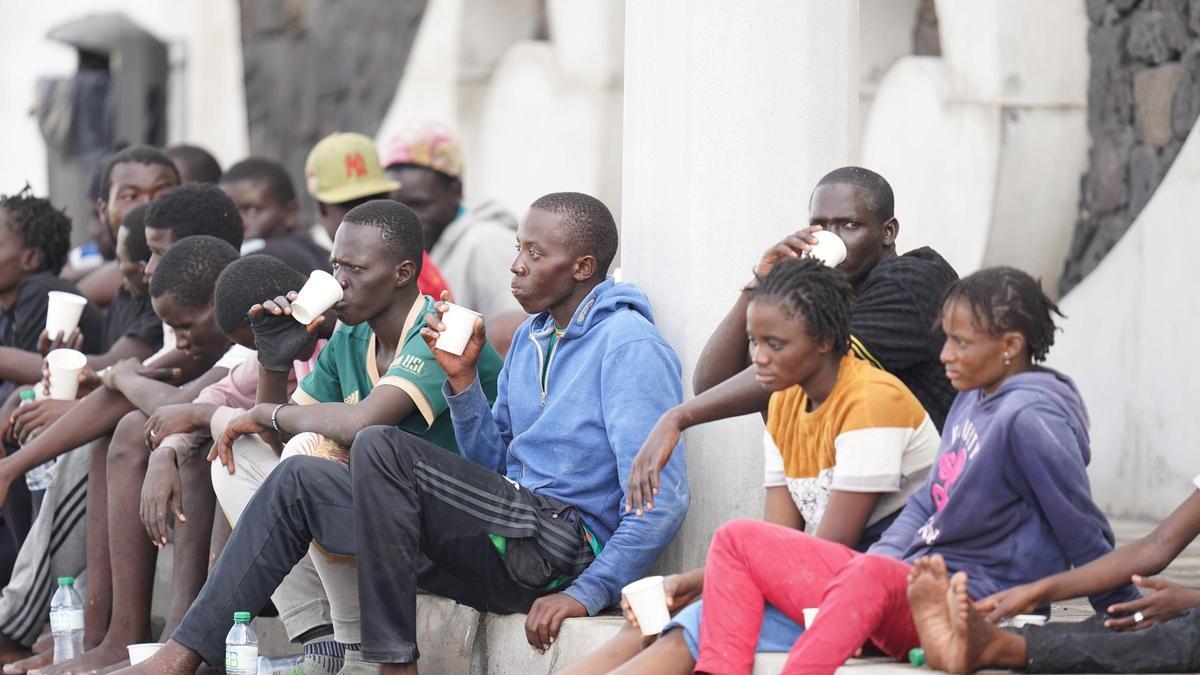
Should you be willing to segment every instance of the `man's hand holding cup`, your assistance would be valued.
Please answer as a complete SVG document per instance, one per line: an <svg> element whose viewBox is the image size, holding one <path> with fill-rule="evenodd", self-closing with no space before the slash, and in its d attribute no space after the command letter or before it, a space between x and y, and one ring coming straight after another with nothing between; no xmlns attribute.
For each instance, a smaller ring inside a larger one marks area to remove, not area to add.
<svg viewBox="0 0 1200 675"><path fill-rule="evenodd" d="M454 304L451 291L443 291L441 300L435 304L436 314L427 314L421 334L438 363L446 374L452 391L457 394L468 388L477 376L476 364L487 343L483 319L479 314Z"/></svg>

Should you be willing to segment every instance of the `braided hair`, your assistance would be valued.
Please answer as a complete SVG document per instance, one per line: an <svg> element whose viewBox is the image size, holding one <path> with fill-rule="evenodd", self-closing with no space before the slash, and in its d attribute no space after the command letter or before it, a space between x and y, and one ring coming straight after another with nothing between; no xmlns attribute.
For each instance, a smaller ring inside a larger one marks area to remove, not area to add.
<svg viewBox="0 0 1200 675"><path fill-rule="evenodd" d="M0 207L8 212L14 229L20 237L23 247L40 251L41 267L38 271L48 271L55 275L60 273L67 260L70 247L71 221L64 211L56 208L46 199L35 197L27 184L21 191L14 195L0 195Z"/></svg>
<svg viewBox="0 0 1200 675"><path fill-rule="evenodd" d="M942 302L942 316L950 311L953 303L961 299L969 303L975 327L996 338L1009 331L1020 332L1024 337L1032 362L1042 362L1053 344L1056 330L1053 313L1065 318L1057 306L1043 291L1039 282L1022 270L1005 266L999 266L978 271L953 283L947 290Z"/></svg>
<svg viewBox="0 0 1200 675"><path fill-rule="evenodd" d="M850 287L841 275L818 260L808 257L783 260L775 264L767 275L759 279L757 284L749 292L749 302L769 301L781 308L790 317L802 316L808 336L820 344L830 344L835 357L842 357L849 350L850 320Z"/></svg>

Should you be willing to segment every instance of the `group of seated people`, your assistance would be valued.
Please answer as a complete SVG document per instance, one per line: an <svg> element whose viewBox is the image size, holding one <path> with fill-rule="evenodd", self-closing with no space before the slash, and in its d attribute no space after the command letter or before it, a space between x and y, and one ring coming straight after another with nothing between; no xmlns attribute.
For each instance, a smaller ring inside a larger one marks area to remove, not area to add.
<svg viewBox="0 0 1200 675"><path fill-rule="evenodd" d="M45 332L46 291L76 289L61 273L68 258L70 221L47 201L25 192L0 198L0 371L6 456L0 459L0 502L22 545L0 600L0 655L6 672L100 672L125 663L127 645L152 640L150 609L157 552L173 542L174 570L161 651L121 673L186 673L223 666L232 613L272 607L303 654L304 674L417 672L417 592L433 593L486 612L525 613L526 641L539 652L552 648L564 622L622 605L621 588L647 574L681 527L691 499L682 433L690 427L738 415L763 414L764 520L733 520L715 531L704 567L665 578L671 621L656 639L646 639L627 605L628 626L568 669L572 673L747 673L757 652L788 652L787 673L830 673L859 652L903 659L919 645L931 666L957 673L998 666L1041 672L1197 671L1200 593L1152 578L1200 532L1200 493L1196 493L1149 538L1121 550L1089 491L1088 413L1070 378L1042 365L1054 341L1056 307L1030 275L1008 266L985 269L962 278L930 247L898 254L893 192L882 176L857 166L832 170L811 192L808 224L767 250L706 344L692 381L696 395L684 402L681 362L656 327L649 298L635 285L607 275L618 250L618 228L604 203L580 192L550 193L533 202L519 223L493 204L463 205L461 149L442 124L410 126L380 154L366 136L336 133L312 148L305 173L319 225L301 228L297 196L284 168L261 157L238 162L212 183L184 181L185 163L141 145L116 152L100 172L96 215L114 257L79 279L90 305L70 336ZM44 635L53 579L86 570L84 654L53 666ZM17 405L20 390L46 386L42 355L65 345L89 354L77 399ZM291 317L296 292L314 269L332 271L343 299L307 326ZM1088 595L1099 618L1082 624L1005 629L998 621ZM461 356L436 347L449 301L481 312ZM808 255L822 230L842 238L848 255L835 269ZM55 457L53 481L32 513L23 475ZM803 613L820 609L806 630Z"/></svg>

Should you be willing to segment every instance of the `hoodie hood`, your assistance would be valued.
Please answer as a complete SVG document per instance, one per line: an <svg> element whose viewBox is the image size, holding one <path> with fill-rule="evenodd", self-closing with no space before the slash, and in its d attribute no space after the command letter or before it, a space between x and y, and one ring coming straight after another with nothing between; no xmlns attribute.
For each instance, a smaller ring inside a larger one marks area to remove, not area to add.
<svg viewBox="0 0 1200 675"><path fill-rule="evenodd" d="M610 276L591 291L576 309L563 337L568 339L581 337L612 314L625 309L632 310L653 325L654 321L649 299L637 286L631 283L618 283ZM549 312L543 312L532 318L531 333L536 338L550 333L555 327Z"/></svg>
<svg viewBox="0 0 1200 675"><path fill-rule="evenodd" d="M1072 429L1081 441L1080 446L1085 464L1090 463L1089 427L1090 419L1081 395L1072 379L1059 371L1047 367L1035 366L1032 370L1014 375L1006 379L992 395L985 397L978 391L970 392L970 396L977 396L980 411L990 412L1012 403L1027 405L1034 401L1051 405L1064 414Z"/></svg>

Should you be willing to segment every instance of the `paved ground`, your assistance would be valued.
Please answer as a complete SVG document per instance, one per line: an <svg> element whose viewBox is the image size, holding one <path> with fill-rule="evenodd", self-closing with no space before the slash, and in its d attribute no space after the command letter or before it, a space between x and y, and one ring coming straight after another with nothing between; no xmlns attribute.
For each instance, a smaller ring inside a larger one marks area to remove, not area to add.
<svg viewBox="0 0 1200 675"><path fill-rule="evenodd" d="M1162 575L1169 580L1194 587L1200 588L1200 541L1189 547ZM894 674L906 673L912 675L916 672L911 666L886 662L860 660L849 663L838 671L841 675ZM1142 521L1114 520L1112 524L1119 545L1129 544L1150 532L1155 524ZM1085 598L1053 605L1053 621L1079 621L1088 618L1093 612ZM777 672L777 670L760 670L756 666L755 673ZM990 674L1008 671L985 671Z"/></svg>

